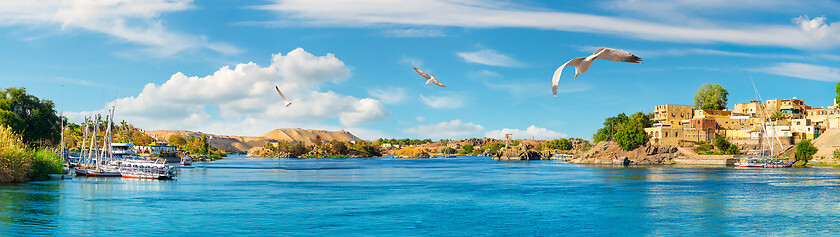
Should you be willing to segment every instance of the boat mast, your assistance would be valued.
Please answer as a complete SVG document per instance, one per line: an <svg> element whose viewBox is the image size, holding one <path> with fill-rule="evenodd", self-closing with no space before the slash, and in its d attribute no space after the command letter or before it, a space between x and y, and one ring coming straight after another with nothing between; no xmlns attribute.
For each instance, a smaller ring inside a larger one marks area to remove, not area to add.
<svg viewBox="0 0 840 237"><path fill-rule="evenodd" d="M763 107L762 111L764 115L764 119L762 119L762 128L766 133L766 128L765 119L769 120L772 127L772 134L776 139L780 147L780 151L783 147L781 142L776 133L775 125L775 121L769 116L766 105L764 105L763 100L760 95L760 93L757 89L754 82L750 76L749 78L754 88L754 92L758 98L760 103L761 101ZM773 157L774 155L772 142L770 142L769 137L765 136L765 138L770 146L769 153L770 151L770 157ZM762 156L764 152L762 144Z"/></svg>
<svg viewBox="0 0 840 237"><path fill-rule="evenodd" d="M93 127L94 127L92 136L91 137L91 142L88 155L88 163L90 163L92 158L94 158L93 155L96 151L95 152L96 147L95 142L96 144L96 138L98 131L98 123L101 118L101 114L97 114L95 117L94 123ZM98 158L97 161L94 165L99 162Z"/></svg>
<svg viewBox="0 0 840 237"><path fill-rule="evenodd" d="M86 158L85 157L85 150L87 139L89 126L88 128L88 118L86 115L84 118L84 125L83 138L83 142L80 148L80 154L79 158L82 159ZM82 161L78 162L81 163L81 162Z"/></svg>

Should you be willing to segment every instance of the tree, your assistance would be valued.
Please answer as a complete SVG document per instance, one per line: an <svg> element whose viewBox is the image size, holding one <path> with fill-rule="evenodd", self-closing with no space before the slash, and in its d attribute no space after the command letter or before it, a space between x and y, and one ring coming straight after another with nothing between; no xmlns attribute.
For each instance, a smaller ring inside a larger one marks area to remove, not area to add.
<svg viewBox="0 0 840 237"><path fill-rule="evenodd" d="M796 149L795 158L798 161L803 161L806 163L813 158L813 155L817 153L818 149L815 147L813 145L809 139L805 139L796 145Z"/></svg>
<svg viewBox="0 0 840 237"><path fill-rule="evenodd" d="M837 96L835 98L835 103L839 105L840 105L840 82L838 82L838 84L836 86L836 90Z"/></svg>
<svg viewBox="0 0 840 237"><path fill-rule="evenodd" d="M712 84L706 83L698 89L695 95L694 100L694 108L702 110L722 110L726 108L727 104L728 91L721 86L717 84Z"/></svg>
<svg viewBox="0 0 840 237"><path fill-rule="evenodd" d="M182 147L186 145L187 143L186 139L182 136L179 134L171 134L168 139L169 145L177 147Z"/></svg>
<svg viewBox="0 0 840 237"><path fill-rule="evenodd" d="M738 155L740 154L740 150L739 150L737 145L733 144L731 144L729 148L728 148L726 152L727 154Z"/></svg>
<svg viewBox="0 0 840 237"><path fill-rule="evenodd" d="M322 143L322 139L320 135L316 135L314 139L314 143L316 146L320 146Z"/></svg>
<svg viewBox="0 0 840 237"><path fill-rule="evenodd" d="M715 139L714 143L718 150L725 152L730 148L731 144L722 136L716 136Z"/></svg>
<svg viewBox="0 0 840 237"><path fill-rule="evenodd" d="M647 141L647 135L644 131L641 123L632 122L617 131L615 135L615 141L625 150L631 150L643 144Z"/></svg>
<svg viewBox="0 0 840 237"><path fill-rule="evenodd" d="M770 119L774 121L777 121L785 118L785 117L784 113L780 111L776 111L775 113L770 116Z"/></svg>
<svg viewBox="0 0 840 237"><path fill-rule="evenodd" d="M449 147L442 149L441 153L442 152L444 154L454 154L456 153L456 149L455 149L451 147Z"/></svg>
<svg viewBox="0 0 840 237"><path fill-rule="evenodd" d="M461 147L464 154L468 154L472 153L474 149L473 145L467 144Z"/></svg>
<svg viewBox="0 0 840 237"><path fill-rule="evenodd" d="M21 134L25 143L46 142L46 143L53 144L59 140L61 127L61 121L54 108L53 102L49 100L42 100L32 95L27 94L25 88L7 88L0 91L0 110L8 111L17 115L17 118L6 112L2 116L3 122L9 124L12 129L23 127L22 130L12 130L16 133ZM23 126L18 123L23 122Z"/></svg>
<svg viewBox="0 0 840 237"><path fill-rule="evenodd" d="M348 153L348 149L346 145L342 142L338 141L336 141L335 140L331 142L331 149L330 149L334 155L347 155Z"/></svg>

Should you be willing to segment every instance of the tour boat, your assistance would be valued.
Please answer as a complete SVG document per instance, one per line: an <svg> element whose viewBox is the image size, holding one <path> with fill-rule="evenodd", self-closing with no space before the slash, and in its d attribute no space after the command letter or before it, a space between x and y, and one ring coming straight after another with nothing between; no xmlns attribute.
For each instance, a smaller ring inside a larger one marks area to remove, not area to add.
<svg viewBox="0 0 840 237"><path fill-rule="evenodd" d="M458 156L454 155L445 155L444 158L455 158Z"/></svg>
<svg viewBox="0 0 840 237"><path fill-rule="evenodd" d="M574 157L574 155L568 154L556 154L552 156L551 155L550 160L566 160L570 159Z"/></svg>
<svg viewBox="0 0 840 237"><path fill-rule="evenodd" d="M155 179L166 180L173 179L176 175L175 169L171 166L161 162L153 162L145 160L128 160L120 163L119 170L120 173L123 178L150 179Z"/></svg>
<svg viewBox="0 0 840 237"><path fill-rule="evenodd" d="M185 155L185 156L181 158L181 162L180 162L182 166L190 166L192 161L191 157L190 157L187 155Z"/></svg>

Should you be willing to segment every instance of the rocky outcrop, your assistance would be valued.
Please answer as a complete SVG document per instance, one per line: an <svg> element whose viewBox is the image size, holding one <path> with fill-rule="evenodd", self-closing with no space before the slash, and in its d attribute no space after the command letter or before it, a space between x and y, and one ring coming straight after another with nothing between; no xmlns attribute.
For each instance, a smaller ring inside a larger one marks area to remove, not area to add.
<svg viewBox="0 0 840 237"><path fill-rule="evenodd" d="M521 144L518 146L512 146L505 148L500 149L492 158L494 160L503 160L507 161L516 160L539 160L543 158L542 154L535 151L529 149L533 148L526 144Z"/></svg>
<svg viewBox="0 0 840 237"><path fill-rule="evenodd" d="M287 152L281 152L273 153L263 147L254 147L250 149L249 149L247 153L246 154L247 156L256 157L262 157L283 158L298 158L295 155Z"/></svg>
<svg viewBox="0 0 840 237"><path fill-rule="evenodd" d="M630 151L625 151L613 141L602 141L595 145L588 151L569 160L570 163L583 164L601 164L624 165L649 165L672 164L674 159L680 156L681 154L676 147L668 146L656 146L648 145L640 147Z"/></svg>

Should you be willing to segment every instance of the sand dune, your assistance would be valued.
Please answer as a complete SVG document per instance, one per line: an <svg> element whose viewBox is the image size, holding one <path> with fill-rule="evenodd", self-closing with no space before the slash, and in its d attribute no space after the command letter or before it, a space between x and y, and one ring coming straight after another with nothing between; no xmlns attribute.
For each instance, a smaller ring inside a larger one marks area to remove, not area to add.
<svg viewBox="0 0 840 237"><path fill-rule="evenodd" d="M204 134L210 137L210 145L216 148L224 151L237 153L246 152L253 147L265 146L267 142L277 142L284 141L292 143L303 142L308 145L314 144L316 136L320 136L324 142L336 140L344 142L351 141L359 141L361 139L346 131L336 131L312 130L296 128L297 129L276 129L261 136L254 137L246 136L233 136L209 134L192 131L174 131L170 130L146 131L146 134L166 142L170 136L174 134L179 134L185 137L199 137Z"/></svg>

